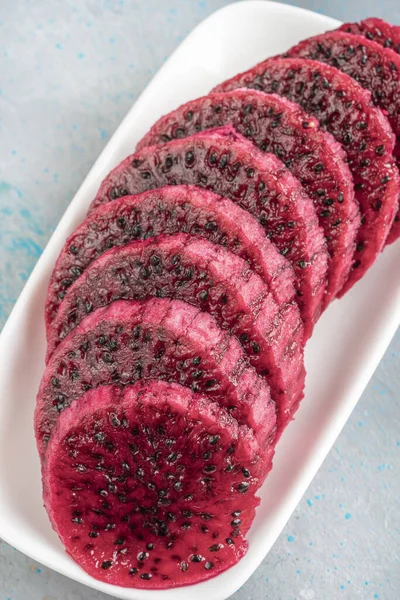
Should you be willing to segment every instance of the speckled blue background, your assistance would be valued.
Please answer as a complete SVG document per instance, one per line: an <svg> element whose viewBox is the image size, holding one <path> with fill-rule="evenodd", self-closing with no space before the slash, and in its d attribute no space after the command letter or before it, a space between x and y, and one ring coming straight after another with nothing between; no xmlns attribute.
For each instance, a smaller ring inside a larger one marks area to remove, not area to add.
<svg viewBox="0 0 400 600"><path fill-rule="evenodd" d="M193 26L213 11L229 3L224 0L79 0L0 0L0 327L4 323L23 286L62 214L93 163L120 121L155 72ZM392 343L352 416L308 491L270 553L253 577L233 596L235 600L307 600L366 599L399 600L400 596L400 337L399 333ZM104 600L108 597L85 588L31 561L4 543L0 546L0 600ZM299 1L295 4L344 20L376 15L400 24L399 0L335 0Z"/></svg>

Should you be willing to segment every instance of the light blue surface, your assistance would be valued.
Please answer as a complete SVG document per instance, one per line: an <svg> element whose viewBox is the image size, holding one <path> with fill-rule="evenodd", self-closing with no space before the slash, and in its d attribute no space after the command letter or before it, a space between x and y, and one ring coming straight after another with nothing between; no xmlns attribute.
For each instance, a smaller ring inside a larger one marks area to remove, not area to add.
<svg viewBox="0 0 400 600"><path fill-rule="evenodd" d="M158 68L194 25L214 10L229 3L223 0L130 0L63 0L1 0L0 8L0 327L4 323L24 284L63 212L91 166L124 115ZM400 400L400 338L397 334L352 416L311 486L267 558L252 578L233 598L237 600L303 600L369 599L400 600ZM37 565L7 545L0 546L0 600L102 600L107 598ZM400 24L399 0L337 1L310 0L303 2L289 2L344 20L376 15Z"/></svg>

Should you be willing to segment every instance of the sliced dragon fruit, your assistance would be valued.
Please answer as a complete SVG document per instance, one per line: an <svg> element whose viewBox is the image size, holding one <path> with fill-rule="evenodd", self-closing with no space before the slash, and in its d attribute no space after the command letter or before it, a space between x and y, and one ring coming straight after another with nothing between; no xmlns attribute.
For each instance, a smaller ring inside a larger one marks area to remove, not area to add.
<svg viewBox="0 0 400 600"><path fill-rule="evenodd" d="M388 118L397 139L394 150L394 156L398 166L400 165L400 56L395 52L365 37L351 34L341 31L333 31L305 40L288 52L286 56L314 59L331 65L354 78L362 87L370 91L375 105L380 107ZM394 220L387 242L392 242L400 236L400 208Z"/></svg>
<svg viewBox="0 0 400 600"><path fill-rule="evenodd" d="M388 48L400 54L400 27L398 26L392 25L379 18L369 18L356 23L344 23L338 30L352 34L364 36L368 39L376 42L385 48Z"/></svg>
<svg viewBox="0 0 400 600"><path fill-rule="evenodd" d="M294 295L294 274L289 262L278 252L275 246L265 235L263 228L250 214L228 199L194 186L169 186L122 198L101 206L90 214L68 239L59 256L50 280L46 305L46 321L48 336L61 303L69 287L97 257L110 248L124 245L135 240L144 239L161 234L173 234L181 232L203 237L223 246L248 262L252 269L260 275L269 287L278 303L292 302Z"/></svg>
<svg viewBox="0 0 400 600"><path fill-rule="evenodd" d="M238 88L247 87L282 95L298 103L308 112L318 119L322 127L328 130L344 147L355 184L355 193L361 210L361 225L358 232L354 260L349 278L339 295L343 295L369 269L384 246L397 211L400 188L399 173L392 155L394 139L389 123L380 110L371 106L371 95L352 78L335 68L321 62L296 58L271 58L219 85L214 91L227 91ZM331 211L328 205L325 211Z"/></svg>
<svg viewBox="0 0 400 600"><path fill-rule="evenodd" d="M268 446L270 436L274 435L276 419L274 403L270 399L270 391L267 382L251 368L237 340L220 330L211 316L185 303L175 300L153 298L150 302L120 301L99 309L84 319L60 345L45 369L38 394L35 416L35 431L39 451L42 459L53 428L62 412L86 391L99 386L117 383L122 386L133 383L141 379L161 379L182 384L196 392L203 393L223 406L227 407L238 421L253 428L261 447Z"/></svg>
<svg viewBox="0 0 400 600"><path fill-rule="evenodd" d="M159 119L149 132L137 145L138 149L151 145L161 145L173 139L190 136L199 131L229 124L264 151L271 152L281 159L301 183L316 207L320 225L324 230L329 256L329 260L324 304L325 308L345 283L350 272L359 222L359 209L354 197L353 180L342 147L329 133L320 128L318 121L309 115L298 105L281 96L248 89L240 89L225 93L214 93L189 102Z"/></svg>
<svg viewBox="0 0 400 600"><path fill-rule="evenodd" d="M172 236L161 236L110 250L94 261L68 290L53 325L52 335L49 341L49 357L62 340L91 312L116 300L142 300L154 297L174 298L191 304L212 315L219 327L238 338L252 365L261 376L265 376L271 388L271 395L278 409L278 429L282 429L287 423L287 416L293 414L293 407L298 405L303 395L305 374L303 348L303 327L297 305L293 303L279 306L260 277L250 269L247 263L223 248L208 241L185 234L177 234Z"/></svg>
<svg viewBox="0 0 400 600"><path fill-rule="evenodd" d="M72 558L93 577L107 583L127 587L155 589L168 588L201 582L220 573L237 562L248 550L245 535L253 519L259 500L256 494L260 484L259 449L251 430L239 426L224 408L182 386L161 381L150 381L125 387L105 386L87 392L61 416L52 434L43 468L44 503L54 528Z"/></svg>
<svg viewBox="0 0 400 600"><path fill-rule="evenodd" d="M313 325L320 315L326 285L327 255L323 233L320 227L312 201L305 193L299 182L274 155L263 153L231 127L203 132L182 140L174 140L163 146L147 147L128 157L105 178L92 205L92 210L101 204L106 203L124 195L140 193L148 189L179 184L192 184L204 187L231 199L258 219L270 239L291 263L295 271L299 305L305 325L305 336L309 338Z"/></svg>

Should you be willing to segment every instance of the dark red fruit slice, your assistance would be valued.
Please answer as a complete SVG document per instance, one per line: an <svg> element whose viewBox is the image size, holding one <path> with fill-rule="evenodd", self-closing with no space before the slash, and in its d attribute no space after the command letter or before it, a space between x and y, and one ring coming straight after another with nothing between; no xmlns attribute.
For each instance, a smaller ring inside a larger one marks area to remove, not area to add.
<svg viewBox="0 0 400 600"><path fill-rule="evenodd" d="M151 190L135 196L129 196L101 206L89 215L68 239L59 256L50 280L46 305L46 323L48 332L69 287L96 258L111 247L121 246L138 239L144 239L161 234L174 234L182 231L205 238L224 247L249 262L251 268L259 274L269 286L278 302L291 302L294 296L294 276L290 264L277 250L275 246L265 235L263 228L250 214L228 199L194 186L170 186L161 189Z"/></svg>
<svg viewBox="0 0 400 600"><path fill-rule="evenodd" d="M262 153L250 142L229 127L200 133L182 140L174 140L162 146L144 148L126 159L105 178L92 205L92 209L121 195L140 193L147 189L179 184L193 184L204 187L229 198L248 211L259 220L267 235L294 267L301 311L305 326L306 338L310 335L313 325L320 314L326 284L327 254L322 231L319 227L313 204L299 183L275 156Z"/></svg>
<svg viewBox="0 0 400 600"><path fill-rule="evenodd" d="M52 336L49 341L49 356L63 339L91 312L116 300L142 300L154 297L166 297L184 301L212 315L219 327L238 338L252 365L261 376L265 376L271 388L271 394L278 410L278 429L283 428L302 398L305 378L303 350L303 327L298 308L295 303L279 306L260 277L250 269L247 263L223 248L208 241L185 234L178 234L171 236L162 236L112 249L93 262L69 289L53 324Z"/></svg>
<svg viewBox="0 0 400 600"><path fill-rule="evenodd" d="M138 144L137 149L147 146L163 144L172 139L190 136L199 131L229 124L264 151L271 152L281 159L301 183L317 209L320 225L324 230L329 256L329 260L324 305L327 306L346 281L351 268L354 244L359 224L359 209L354 197L353 180L342 148L329 133L321 129L317 120L310 116L298 105L281 96L242 88L226 93L215 93L189 102L161 118ZM341 203L336 202L338 197L344 198Z"/></svg>
<svg viewBox="0 0 400 600"><path fill-rule="evenodd" d="M388 48L400 54L400 27L392 25L378 18L369 18L357 23L345 23L338 29L341 31L357 35L361 35L379 44L385 48Z"/></svg>
<svg viewBox="0 0 400 600"><path fill-rule="evenodd" d="M278 59L272 58L265 61L246 72L238 75L217 87L217 91L227 91L241 87L252 87L263 91L278 93L298 103L308 112L316 117L320 122L343 146L347 154L350 169L354 180L356 197L359 203L362 217L358 234L353 266L350 276L339 295L343 295L367 271L383 248L396 212L400 187L399 176L392 154L394 139L388 122L380 110L372 107L370 94L361 88L354 79L332 67L316 61L300 59Z"/></svg>
<svg viewBox="0 0 400 600"><path fill-rule="evenodd" d="M250 367L237 340L220 330L211 316L181 301L154 298L149 302L118 301L88 316L60 345L45 370L38 393L35 417L35 430L39 452L43 458L51 432L59 417L60 413L90 388L116 383L126 385L141 379L160 379L177 382L197 392L207 394L212 400L230 408L233 416L254 429L261 446L265 446L273 432L276 420L274 404L270 400L269 385Z"/></svg>
<svg viewBox="0 0 400 600"><path fill-rule="evenodd" d="M123 388L108 386L89 391L67 411L62 414L51 438L43 471L44 503L54 528L69 553L83 569L96 579L119 586L154 589L178 587L203 581L220 573L237 562L247 551L247 542L244 536L254 517L259 500L256 494L259 486L257 457L258 447L250 429L239 426L228 412L206 398L178 385L156 381Z"/></svg>
<svg viewBox="0 0 400 600"><path fill-rule="evenodd" d="M364 37L350 34L340 31L333 31L304 41L289 51L286 56L314 59L332 65L355 79L364 88L371 91L373 102L383 110L388 119L397 138L393 154L398 166L400 162L400 57L397 53L378 44ZM398 211L388 242L394 241L400 234L400 214Z"/></svg>

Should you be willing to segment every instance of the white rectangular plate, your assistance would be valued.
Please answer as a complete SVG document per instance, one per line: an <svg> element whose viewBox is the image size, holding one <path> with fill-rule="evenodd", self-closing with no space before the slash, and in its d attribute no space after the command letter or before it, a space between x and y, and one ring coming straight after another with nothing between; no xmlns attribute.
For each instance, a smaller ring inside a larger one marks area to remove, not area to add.
<svg viewBox="0 0 400 600"><path fill-rule="evenodd" d="M285 50L301 39L339 26L335 20L297 8L266 1L248 1L231 5L214 14L196 28L175 52L153 80L128 114L87 177L62 219L24 289L2 333L0 340L0 537L37 561L75 580L118 598L129 600L161 599L166 600L201 600L224 600L235 592L251 575L266 555L304 493L349 416L387 347L400 321L400 243L388 248L363 280L342 300L334 303L319 322L306 351L307 372L306 397L294 421L287 429L278 446L274 468L262 489L262 501L248 537L250 551L239 564L227 572L207 582L190 587L158 592L119 588L101 583L88 576L66 554L52 529L42 506L39 463L33 434L33 415L36 391L44 368L45 336L43 313L47 283L56 258L67 236L82 219L102 179L120 160L133 151L135 144L159 116L186 101L206 93L219 82L269 56Z"/></svg>

